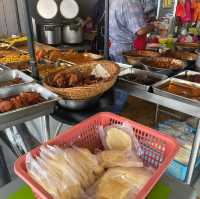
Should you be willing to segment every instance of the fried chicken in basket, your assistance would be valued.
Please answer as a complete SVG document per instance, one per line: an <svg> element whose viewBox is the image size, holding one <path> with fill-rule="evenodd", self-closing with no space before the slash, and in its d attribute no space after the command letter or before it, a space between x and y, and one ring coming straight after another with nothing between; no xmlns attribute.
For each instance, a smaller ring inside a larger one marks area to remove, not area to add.
<svg viewBox="0 0 200 199"><path fill-rule="evenodd" d="M82 86L89 85L96 83L103 80L103 78L98 78L93 75L83 74L77 71L78 72L73 72L67 73L66 71L63 71L59 72L52 77L52 80L49 80L49 84L55 87L60 88L66 88Z"/></svg>

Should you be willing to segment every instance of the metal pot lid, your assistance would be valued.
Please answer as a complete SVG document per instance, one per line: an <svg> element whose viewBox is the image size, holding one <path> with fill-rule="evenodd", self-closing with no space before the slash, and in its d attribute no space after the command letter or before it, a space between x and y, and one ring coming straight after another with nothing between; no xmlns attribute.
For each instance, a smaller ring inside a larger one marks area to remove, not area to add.
<svg viewBox="0 0 200 199"><path fill-rule="evenodd" d="M60 5L60 11L62 16L66 19L72 19L76 18L79 13L79 7L78 3L74 0L62 0L61 4Z"/></svg>
<svg viewBox="0 0 200 199"><path fill-rule="evenodd" d="M39 0L37 3L37 11L40 16L45 19L52 19L57 15L58 11L58 7L55 1L56 0Z"/></svg>

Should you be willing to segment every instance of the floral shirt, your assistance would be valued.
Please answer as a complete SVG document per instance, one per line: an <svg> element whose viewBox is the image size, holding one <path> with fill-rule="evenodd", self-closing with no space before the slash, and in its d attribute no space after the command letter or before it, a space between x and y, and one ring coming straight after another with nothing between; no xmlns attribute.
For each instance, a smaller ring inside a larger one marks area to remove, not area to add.
<svg viewBox="0 0 200 199"><path fill-rule="evenodd" d="M109 26L109 38L111 43L110 52L111 58L113 58L115 62L116 61L121 61L123 62L121 53L124 51L127 51L132 49L133 42L135 38L136 34L140 29L146 25L144 17L145 17L145 13L152 9L151 8L150 4L146 3L144 5L144 1L151 1L149 0L110 0ZM119 57L115 59L112 57L116 57L119 56Z"/></svg>

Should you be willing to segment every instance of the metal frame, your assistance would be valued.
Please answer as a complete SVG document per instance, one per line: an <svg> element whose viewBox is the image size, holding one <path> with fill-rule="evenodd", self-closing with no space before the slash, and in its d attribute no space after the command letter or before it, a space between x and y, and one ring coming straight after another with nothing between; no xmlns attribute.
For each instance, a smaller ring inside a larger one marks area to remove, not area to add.
<svg viewBox="0 0 200 199"><path fill-rule="evenodd" d="M104 58L108 60L109 58L109 46L108 48L109 40L109 4L110 0L105 0L105 26L104 41Z"/></svg>
<svg viewBox="0 0 200 199"><path fill-rule="evenodd" d="M136 88L132 85L119 81L117 85L118 88L122 89L127 92L131 96L133 96L152 103L157 105L157 111L156 117L158 117L158 107L161 106L180 112L197 118L199 119L199 121L196 134L194 139L188 167L188 170L186 178L186 184L190 184L191 186L193 174L195 169L195 165L197 158L200 145L200 106L193 104L176 100L161 96L141 90Z"/></svg>
<svg viewBox="0 0 200 199"><path fill-rule="evenodd" d="M32 76L36 79L39 80L39 74L37 68L37 63L35 54L34 45L34 40L33 29L32 22L30 14L30 9L29 11L30 7L28 1L29 0L23 0L24 5L25 9L24 11L25 13L26 24L26 28L28 39L28 47L30 55L30 64L32 72Z"/></svg>

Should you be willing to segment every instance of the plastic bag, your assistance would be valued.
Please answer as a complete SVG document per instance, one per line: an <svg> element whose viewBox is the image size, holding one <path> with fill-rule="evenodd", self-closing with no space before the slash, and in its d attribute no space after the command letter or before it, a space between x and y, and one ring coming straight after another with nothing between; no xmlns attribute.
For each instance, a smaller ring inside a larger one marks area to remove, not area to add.
<svg viewBox="0 0 200 199"><path fill-rule="evenodd" d="M49 175L43 167L34 159L30 153L28 153L26 157L26 167L29 174L35 181L39 184L49 193L56 199L60 199L61 198L58 191L56 183L59 184L59 183L55 177Z"/></svg>
<svg viewBox="0 0 200 199"><path fill-rule="evenodd" d="M82 197L87 198L87 196L84 191L81 185L80 179L81 179L79 175L74 169L71 165L68 164L65 158L65 151L57 147L48 146L44 147L45 146L41 147L41 151L40 156L39 156L35 159L29 154L27 157L26 165L29 173L40 185L56 199L67 199L65 198L73 199L80 198Z"/></svg>
<svg viewBox="0 0 200 199"><path fill-rule="evenodd" d="M105 150L107 151L103 151L97 154L98 159L100 163L104 168L121 167L143 167L143 161L138 157L137 156L134 152L130 151L126 151L112 150Z"/></svg>
<svg viewBox="0 0 200 199"><path fill-rule="evenodd" d="M151 177L153 173L149 170L144 168L125 168L119 167L117 168L112 168L107 171L100 180L98 186L97 185L96 199L106 198L107 199L111 199L115 198L120 199L125 199L132 198L133 195L138 193L148 181Z"/></svg>
<svg viewBox="0 0 200 199"><path fill-rule="evenodd" d="M81 148L74 146L73 145L73 149L75 149L84 159L89 168L91 168L91 171L92 169L95 176L100 176L104 171L104 170L100 165L96 156L89 151L89 150L85 148Z"/></svg>
<svg viewBox="0 0 200 199"><path fill-rule="evenodd" d="M128 151L135 150L136 154L139 156L143 155L143 151L133 131L133 129L129 123L123 123L122 125L118 125L118 124L105 127L101 126L99 128L99 132L102 143L105 149L112 150L124 150Z"/></svg>
<svg viewBox="0 0 200 199"><path fill-rule="evenodd" d="M81 186L80 177L77 172L75 172L73 168L68 164L65 158L65 151L55 146L54 147L48 146L47 145L47 150L42 149L47 155L45 156L44 157L44 153L40 153L43 154L43 159L46 163L47 167L49 168L50 172L54 172L59 178L62 183L63 181L63 185L66 184L68 185L68 190L73 198L77 198L78 196L83 194L83 191ZM48 156L48 148L49 150L49 158Z"/></svg>

